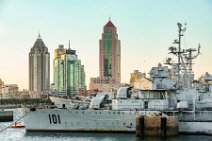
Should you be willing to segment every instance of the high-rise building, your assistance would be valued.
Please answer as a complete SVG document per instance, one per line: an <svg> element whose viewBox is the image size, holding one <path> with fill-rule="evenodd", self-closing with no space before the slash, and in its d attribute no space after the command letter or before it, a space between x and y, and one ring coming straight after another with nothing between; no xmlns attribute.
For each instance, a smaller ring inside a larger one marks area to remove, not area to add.
<svg viewBox="0 0 212 141"><path fill-rule="evenodd" d="M90 90L97 89L101 91L106 91L110 89L112 87L119 87L119 86L121 82L121 48L120 41L118 38L117 30L115 26L110 19L109 20L105 25L103 29L102 37L103 38L99 40L99 75L101 76L94 78L90 78L90 83L89 88Z"/></svg>
<svg viewBox="0 0 212 141"><path fill-rule="evenodd" d="M53 93L58 96L72 96L78 94L80 90L86 90L85 79L84 65L81 65L81 60L79 60L75 50L70 49L70 42L69 44L69 48L67 49L65 49L63 45L59 45L59 46L55 51L55 56L53 64L54 74L54 83L52 86Z"/></svg>
<svg viewBox="0 0 212 141"><path fill-rule="evenodd" d="M64 66L64 62L61 57L63 55L66 53L66 48L65 50L63 45L58 45L60 46L56 49L55 49L54 53L53 70L54 71L53 74L53 78L54 82L52 88L53 92L57 94L58 95L64 95L64 96L66 95L65 86L64 75L64 71L65 67Z"/></svg>
<svg viewBox="0 0 212 141"><path fill-rule="evenodd" d="M121 79L121 58L120 45L120 41L118 38L118 36L116 28L113 23L109 20L105 26L104 26L102 35L102 39L100 39L99 43L100 47L99 54L99 58L100 76L101 78L106 77L112 78L116 83L120 83Z"/></svg>
<svg viewBox="0 0 212 141"><path fill-rule="evenodd" d="M48 51L48 49L41 38L40 34L39 34L37 39L34 44L29 53L29 89L30 97L33 98L43 98L47 97L48 94L50 89L50 54Z"/></svg>

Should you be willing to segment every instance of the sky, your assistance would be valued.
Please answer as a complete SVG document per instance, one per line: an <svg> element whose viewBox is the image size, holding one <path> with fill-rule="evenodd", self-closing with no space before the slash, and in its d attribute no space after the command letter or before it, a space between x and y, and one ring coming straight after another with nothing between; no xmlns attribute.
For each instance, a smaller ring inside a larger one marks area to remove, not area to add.
<svg viewBox="0 0 212 141"><path fill-rule="evenodd" d="M168 49L172 44L173 40L177 38L177 22L187 23L186 31L182 40L182 46L185 48L197 48L199 43L201 44L201 53L195 61L194 70L197 78L206 72L212 73L212 57L210 56L212 53L212 0L105 0L15 0L0 0L0 78L7 84L18 84L20 89L28 89L28 53L36 40L39 32L51 55L50 61L51 67L50 69L51 83L53 82L53 69L52 67L54 55L54 50L60 44L64 44L67 49L69 39L71 43L71 48L77 51L77 55L85 67L86 79L86 83L89 84L89 78L99 76L99 40L103 31L103 27L108 21L110 16L112 21L117 28L118 37L121 42L121 81L129 84L130 74L135 70L148 73L151 68L159 63L163 63L165 59L170 56ZM177 60L174 55L173 59Z"/></svg>

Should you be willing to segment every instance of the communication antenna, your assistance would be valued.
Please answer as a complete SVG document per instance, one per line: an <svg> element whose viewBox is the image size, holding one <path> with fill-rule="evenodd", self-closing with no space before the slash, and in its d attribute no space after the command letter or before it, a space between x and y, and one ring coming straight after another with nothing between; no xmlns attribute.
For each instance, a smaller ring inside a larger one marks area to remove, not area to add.
<svg viewBox="0 0 212 141"><path fill-rule="evenodd" d="M70 41L69 39L68 47L69 51L71 49L70 46Z"/></svg>
<svg viewBox="0 0 212 141"><path fill-rule="evenodd" d="M38 32L38 39L41 39L40 30Z"/></svg>
<svg viewBox="0 0 212 141"><path fill-rule="evenodd" d="M177 67L177 83L178 88L183 87L192 87L192 83L193 79L192 75L193 75L192 67L193 63L193 59L195 59L200 53L200 45L199 43L198 49L192 48L185 49L181 49L181 39L183 35L184 37L184 32L186 31L186 27L184 27L188 24L186 22L183 26L181 23L177 23L178 27L178 39L175 39L173 43L178 45L178 47L172 47L174 46L169 47L170 53L171 53L177 56L178 60ZM170 64L170 59L166 60L167 65L168 64ZM194 55L193 54L194 52L198 52Z"/></svg>

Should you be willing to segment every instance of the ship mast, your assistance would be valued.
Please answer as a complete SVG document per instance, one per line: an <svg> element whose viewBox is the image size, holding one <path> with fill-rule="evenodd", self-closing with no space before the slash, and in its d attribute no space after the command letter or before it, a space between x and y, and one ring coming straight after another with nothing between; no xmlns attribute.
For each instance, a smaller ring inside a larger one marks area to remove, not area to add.
<svg viewBox="0 0 212 141"><path fill-rule="evenodd" d="M178 38L179 38L178 42L173 42L176 44L178 44L178 50L177 54L178 58L178 82L179 84L180 77L181 65L181 61L180 57L182 53L183 53L185 52L181 52L181 36L183 36L183 33L181 32L185 32L186 28L182 29L182 24L181 23L177 23L179 29L178 32Z"/></svg>
<svg viewBox="0 0 212 141"><path fill-rule="evenodd" d="M192 70L192 60L196 58L200 53L200 44L198 48L198 49L198 53L197 54L193 56L192 53L196 51L197 51L196 49L188 48L190 49L181 49L181 37L183 36L186 29L187 28L183 27L186 26L186 24L183 26L181 23L177 23L178 27L178 39L175 39L173 43L174 44L178 44L178 50L177 48L172 46L170 47L169 48L170 52L178 57L177 70L177 89L180 89L182 87L188 87L186 88L192 87L192 82L194 78L194 76Z"/></svg>

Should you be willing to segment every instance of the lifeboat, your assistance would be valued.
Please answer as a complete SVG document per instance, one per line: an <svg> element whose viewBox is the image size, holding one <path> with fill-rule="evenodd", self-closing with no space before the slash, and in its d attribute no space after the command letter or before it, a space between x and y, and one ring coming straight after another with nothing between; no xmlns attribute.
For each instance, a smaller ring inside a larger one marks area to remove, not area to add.
<svg viewBox="0 0 212 141"><path fill-rule="evenodd" d="M19 123L16 123L12 125L11 124L10 128L24 128L25 126Z"/></svg>

